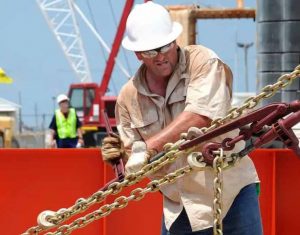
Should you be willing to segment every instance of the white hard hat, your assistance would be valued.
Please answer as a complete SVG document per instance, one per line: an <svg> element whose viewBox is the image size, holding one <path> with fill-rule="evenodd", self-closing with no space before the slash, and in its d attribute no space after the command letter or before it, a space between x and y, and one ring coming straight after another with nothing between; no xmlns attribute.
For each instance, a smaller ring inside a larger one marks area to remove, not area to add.
<svg viewBox="0 0 300 235"><path fill-rule="evenodd" d="M69 101L68 95L67 97L65 94L61 94L59 95L58 95L56 100L57 102L57 104L59 104L63 101Z"/></svg>
<svg viewBox="0 0 300 235"><path fill-rule="evenodd" d="M167 10L162 6L151 1L141 4L137 4L131 12L128 17L126 25L126 29L127 37L126 35L122 42L123 47L129 50L134 51L145 51L155 49L161 47L170 43L178 37L182 31L182 25L177 22L172 22L171 18Z"/></svg>

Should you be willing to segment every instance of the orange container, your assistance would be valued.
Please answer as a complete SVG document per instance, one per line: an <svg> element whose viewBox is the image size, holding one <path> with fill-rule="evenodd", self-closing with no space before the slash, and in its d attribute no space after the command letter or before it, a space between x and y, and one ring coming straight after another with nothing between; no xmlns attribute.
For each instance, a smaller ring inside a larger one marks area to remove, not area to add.
<svg viewBox="0 0 300 235"><path fill-rule="evenodd" d="M42 210L56 210L71 206L78 198L87 197L96 191L115 176L110 167L103 164L99 149L25 149L0 149L0 214L1 234L8 235L20 234L30 227L36 224L36 217ZM296 234L300 229L300 223L298 222L300 205L300 161L290 150L257 150L250 155L255 163L262 183L260 201L265 235L283 235ZM115 211L110 215L72 233L72 234L95 235L151 235L160 234L162 207L162 198L160 193L151 193L139 202L132 202L124 209ZM127 196L134 186L124 190L122 194ZM144 180L138 187L145 186L148 181ZM89 211L99 208L101 204L93 207ZM111 202L114 198L108 198L107 202Z"/></svg>
<svg viewBox="0 0 300 235"><path fill-rule="evenodd" d="M265 235L286 235L299 234L300 228L300 224L297 218L300 218L300 159L292 151L288 150L256 150L250 155L254 162L261 181L261 187L260 204L262 216L264 232Z"/></svg>

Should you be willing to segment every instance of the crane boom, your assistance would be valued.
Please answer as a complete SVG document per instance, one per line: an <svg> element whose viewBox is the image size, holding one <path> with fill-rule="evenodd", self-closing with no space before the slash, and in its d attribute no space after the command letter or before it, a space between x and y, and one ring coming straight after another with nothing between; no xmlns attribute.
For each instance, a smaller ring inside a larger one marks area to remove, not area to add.
<svg viewBox="0 0 300 235"><path fill-rule="evenodd" d="M93 25L89 22L87 18L75 2L73 2L73 5L74 9L79 15L82 19L83 21L91 31L96 38L104 49L110 54L112 51L104 40L101 36L97 31ZM123 74L124 74L126 78L130 79L131 75L129 73L118 59L116 55L115 55L114 59L116 64L120 69ZM110 72L108 80L109 79L111 74ZM130 0L132 1L134 0Z"/></svg>
<svg viewBox="0 0 300 235"><path fill-rule="evenodd" d="M89 67L85 51L83 45L78 25L74 14L74 10L72 4L72 0L36 0L50 28L53 32L63 51L70 65L76 76L80 81L85 83L92 81Z"/></svg>

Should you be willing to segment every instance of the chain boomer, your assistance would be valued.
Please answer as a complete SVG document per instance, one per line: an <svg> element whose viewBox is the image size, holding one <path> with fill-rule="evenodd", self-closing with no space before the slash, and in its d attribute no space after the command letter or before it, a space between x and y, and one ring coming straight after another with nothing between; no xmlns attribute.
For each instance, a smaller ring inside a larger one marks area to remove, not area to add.
<svg viewBox="0 0 300 235"><path fill-rule="evenodd" d="M200 153L194 154L195 146L184 149L180 148L181 145L187 142L184 138L187 135L183 134L180 140L173 144L170 143L165 145L164 152L159 155L154 161L145 166L138 172L128 175L120 182L114 182L103 189L96 192L86 199L80 199L72 206L66 209L62 209L56 212L46 211L40 214L40 224L27 230L23 235L38 234L43 231L58 226L71 217L75 215L83 212L93 205L102 202L107 196L121 192L123 188L133 185L145 178L149 174L153 173L165 165L174 161L179 157L189 155L188 158L190 165L169 174L157 181L150 182L146 188L142 189L138 188L132 191L130 197L121 196L115 199L114 203L101 206L100 209L93 212L72 222L68 225L64 225L58 228L56 232L46 234L69 234L74 230L85 226L88 224L109 214L114 210L126 207L129 201L142 199L146 193L158 191L160 186L170 183L190 172L194 169L203 170L207 168L207 165ZM247 110L253 109L261 100L266 99L272 96L279 90L287 86L300 76L300 65L298 65L292 73L283 75L279 78L277 82L271 85L268 85L262 89L262 92L255 96L248 98L241 107L230 110L226 116L212 121L210 127L201 129L202 133L207 133L229 121L237 119ZM214 212L214 234L222 234L222 225L220 216L222 207L221 203L222 187L221 173L223 166L223 160L227 159L225 163L230 166L234 164L236 160L236 154L230 159L220 153L215 159L214 168L217 176L214 183L215 189Z"/></svg>

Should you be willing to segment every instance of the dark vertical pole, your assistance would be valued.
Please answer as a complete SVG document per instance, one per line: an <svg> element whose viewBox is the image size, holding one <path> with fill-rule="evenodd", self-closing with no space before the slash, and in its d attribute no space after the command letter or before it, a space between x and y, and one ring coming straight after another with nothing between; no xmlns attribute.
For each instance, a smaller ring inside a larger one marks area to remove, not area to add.
<svg viewBox="0 0 300 235"><path fill-rule="evenodd" d="M246 92L249 92L249 88L248 75L248 69L247 62L248 64L247 60L248 48L246 45L244 48L244 60L245 76L245 80Z"/></svg>
<svg viewBox="0 0 300 235"><path fill-rule="evenodd" d="M35 124L36 130L38 130L38 110L37 103L35 103L34 106L34 110Z"/></svg>
<svg viewBox="0 0 300 235"><path fill-rule="evenodd" d="M55 102L56 98L55 96L52 97L53 107L53 112L55 112L56 106Z"/></svg>
<svg viewBox="0 0 300 235"><path fill-rule="evenodd" d="M249 92L249 88L248 71L248 50L252 45L253 47L253 42L249 43L239 43L238 41L237 46L243 48L244 52L244 67L245 71L244 74L245 74L244 76L245 80L246 92Z"/></svg>
<svg viewBox="0 0 300 235"><path fill-rule="evenodd" d="M23 123L22 118L22 100L21 93L19 90L18 95L18 101L20 106L19 111L19 132L22 133L22 121Z"/></svg>
<svg viewBox="0 0 300 235"><path fill-rule="evenodd" d="M42 126L42 131L45 131L45 127L46 115L44 112L42 115L42 123L41 128Z"/></svg>

